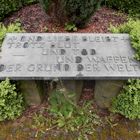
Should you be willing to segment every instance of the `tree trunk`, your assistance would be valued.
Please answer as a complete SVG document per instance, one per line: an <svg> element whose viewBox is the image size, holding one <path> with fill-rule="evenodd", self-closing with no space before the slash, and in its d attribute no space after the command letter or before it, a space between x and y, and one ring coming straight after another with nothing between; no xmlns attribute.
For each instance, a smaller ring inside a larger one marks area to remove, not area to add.
<svg viewBox="0 0 140 140"><path fill-rule="evenodd" d="M47 12L51 19L56 22L61 24L65 24L67 22L67 18L65 14L64 5L62 0L52 0L52 1L49 7L48 12Z"/></svg>

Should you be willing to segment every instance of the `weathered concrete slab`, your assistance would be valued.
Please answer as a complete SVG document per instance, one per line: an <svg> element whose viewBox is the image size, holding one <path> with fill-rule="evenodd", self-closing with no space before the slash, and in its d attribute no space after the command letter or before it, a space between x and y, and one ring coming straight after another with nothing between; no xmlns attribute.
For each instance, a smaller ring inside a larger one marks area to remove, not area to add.
<svg viewBox="0 0 140 140"><path fill-rule="evenodd" d="M134 51L131 47L129 37L129 35L125 34L81 34L53 33L18 33L8 33L6 37L2 46L2 49L0 61L0 78L2 79L6 77L13 79L27 79L53 79L57 78L64 79L121 79L127 79L132 77L140 78L140 62L138 62L133 59Z"/></svg>

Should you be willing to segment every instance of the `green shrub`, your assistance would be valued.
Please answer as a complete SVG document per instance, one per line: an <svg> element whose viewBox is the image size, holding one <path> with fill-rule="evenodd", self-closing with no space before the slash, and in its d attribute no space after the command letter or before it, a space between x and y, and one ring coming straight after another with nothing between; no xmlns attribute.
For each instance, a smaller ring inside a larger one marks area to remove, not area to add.
<svg viewBox="0 0 140 140"><path fill-rule="evenodd" d="M52 13L55 8L55 14L53 15L56 15L55 18L60 18L58 19L64 22L65 18L66 17L68 21L69 22L74 24L79 27L81 27L85 25L89 20L90 18L95 12L99 6L101 1L101 0L70 0L40 0L41 4L43 4L43 6L46 10L50 9L48 8L50 5L52 11ZM53 9L51 6L54 5Z"/></svg>
<svg viewBox="0 0 140 140"><path fill-rule="evenodd" d="M110 31L114 33L126 33L130 34L130 37L132 46L136 51L135 58L138 60L140 60L140 20L134 20L130 19L127 23L124 24L119 26L120 27L115 27L111 26Z"/></svg>
<svg viewBox="0 0 140 140"><path fill-rule="evenodd" d="M65 8L66 12L66 14L71 22L77 25L78 26L83 26L88 22L90 18L95 12L99 6L99 4L100 0L81 0L83 1L79 0L66 0Z"/></svg>
<svg viewBox="0 0 140 140"><path fill-rule="evenodd" d="M15 118L20 116L24 109L24 103L23 99L22 94L16 92L16 88L14 84L11 84L9 80L7 78L6 80L1 82L0 85L0 121L7 120L15 119Z"/></svg>
<svg viewBox="0 0 140 140"><path fill-rule="evenodd" d="M6 35L6 33L10 33L14 32L17 33L24 32L23 28L22 30L21 28L21 24L18 22L14 22L16 23L10 24L10 25L6 27L1 23L0 24L0 48L1 46L3 41Z"/></svg>
<svg viewBox="0 0 140 140"><path fill-rule="evenodd" d="M38 0L0 0L0 21L8 14L19 9L20 8L24 5L32 3L32 2L36 2Z"/></svg>
<svg viewBox="0 0 140 140"><path fill-rule="evenodd" d="M125 12L128 13L139 16L140 18L140 0L105 0L107 6L120 10Z"/></svg>
<svg viewBox="0 0 140 140"><path fill-rule="evenodd" d="M128 80L128 82L121 92L114 100L112 106L112 111L116 113L119 113L130 119L138 119L136 118L140 119L140 80L136 79L137 80Z"/></svg>
<svg viewBox="0 0 140 140"><path fill-rule="evenodd" d="M13 11L16 11L18 9L16 8L21 8L22 6L22 4L20 0L0 0L0 20L4 18L5 16L6 15Z"/></svg>

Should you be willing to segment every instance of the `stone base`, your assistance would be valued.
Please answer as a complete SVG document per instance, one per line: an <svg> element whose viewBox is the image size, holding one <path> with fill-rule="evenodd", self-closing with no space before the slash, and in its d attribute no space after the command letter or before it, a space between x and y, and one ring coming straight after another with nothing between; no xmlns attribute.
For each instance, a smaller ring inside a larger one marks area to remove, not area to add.
<svg viewBox="0 0 140 140"><path fill-rule="evenodd" d="M75 93L75 102L77 103L79 101L82 91L83 85L83 81L81 80L75 81L77 80L72 80L70 81L62 81L63 83L64 88L69 92Z"/></svg>
<svg viewBox="0 0 140 140"><path fill-rule="evenodd" d="M76 104L80 98L82 91L83 86L83 82L84 81L80 80L75 81L77 80L65 80L57 82L57 86L55 88L59 89L63 89L63 87L66 91L70 93L74 93L75 95L75 96L73 100ZM53 91L54 90L56 89L51 89L49 92L50 95Z"/></svg>
<svg viewBox="0 0 140 140"><path fill-rule="evenodd" d="M26 104L29 105L40 105L42 102L44 98L44 82L42 81L36 81L32 80L34 81L20 81L20 89L24 96Z"/></svg>
<svg viewBox="0 0 140 140"><path fill-rule="evenodd" d="M98 80L100 81L96 81L95 86L95 90L94 92L95 96L95 100L98 106L102 108L109 108L111 105L112 99L118 95L123 86L125 82L126 81L107 80L109 81L105 80L100 80L102 81Z"/></svg>

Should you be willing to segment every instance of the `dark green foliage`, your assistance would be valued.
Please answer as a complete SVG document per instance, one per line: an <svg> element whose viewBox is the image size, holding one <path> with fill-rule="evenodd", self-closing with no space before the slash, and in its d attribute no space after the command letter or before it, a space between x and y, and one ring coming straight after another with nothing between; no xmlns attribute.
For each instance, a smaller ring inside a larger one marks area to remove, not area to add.
<svg viewBox="0 0 140 140"><path fill-rule="evenodd" d="M6 16L4 15L6 15L11 12L16 10L17 8L21 8L22 6L22 4L20 0L1 0L0 3L0 20Z"/></svg>
<svg viewBox="0 0 140 140"><path fill-rule="evenodd" d="M100 2L100 0L65 0L66 2L65 1L65 6L66 14L69 20L77 26L83 26L88 22L90 18L95 12L99 6Z"/></svg>
<svg viewBox="0 0 140 140"><path fill-rule="evenodd" d="M68 21L68 23L70 23L74 24L79 27L81 27L85 25L89 20L91 16L92 16L99 6L101 1L102 0L40 0L41 3L46 11L49 9L49 13L50 11L54 12L55 10L55 18L60 18L58 19L61 23L62 20L64 23L65 19L65 17ZM54 7L52 6L53 4L54 6Z"/></svg>
<svg viewBox="0 0 140 140"><path fill-rule="evenodd" d="M23 94L17 93L15 85L10 83L10 82L7 78L6 80L1 82L0 85L0 121L7 120L15 119L16 117L20 116L22 112L24 109L24 103L22 95Z"/></svg>
<svg viewBox="0 0 140 140"><path fill-rule="evenodd" d="M107 6L120 10L125 12L128 13L135 15L138 15L136 16L140 17L140 0L105 0Z"/></svg>
<svg viewBox="0 0 140 140"><path fill-rule="evenodd" d="M38 0L0 0L0 20L1 20L8 14L19 9L20 8L24 5L29 4Z"/></svg>
<svg viewBox="0 0 140 140"><path fill-rule="evenodd" d="M118 95L117 98L114 99L112 106L112 111L118 113L119 113L130 119L135 119L139 118L140 120L140 80L138 79L136 80L129 80L128 82L122 91L121 94Z"/></svg>

